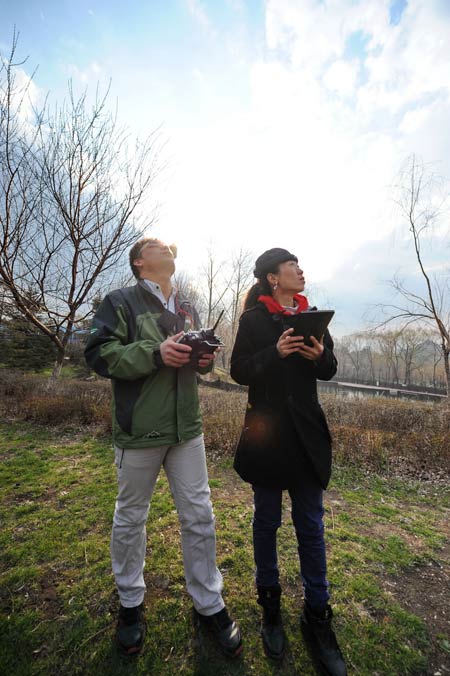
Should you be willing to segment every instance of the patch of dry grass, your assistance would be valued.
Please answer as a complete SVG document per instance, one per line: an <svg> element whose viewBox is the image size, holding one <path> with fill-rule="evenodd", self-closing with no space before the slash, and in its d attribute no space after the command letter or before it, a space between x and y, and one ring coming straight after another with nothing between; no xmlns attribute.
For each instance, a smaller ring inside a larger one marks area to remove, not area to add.
<svg viewBox="0 0 450 676"><path fill-rule="evenodd" d="M334 439L334 455L338 463L370 468L379 472L400 471L416 478L427 478L427 472L440 473L447 477L450 470L450 417L448 402L440 404L406 400L398 401L381 398L351 399L334 394L324 394L321 398ZM111 394L110 383L103 379L81 380L65 378L53 383L47 378L37 375L28 375L0 369L0 416L9 420L25 420L48 426L92 426L98 434L108 434L111 428L110 398ZM206 444L210 455L216 457L232 454L242 428L247 397L245 392L220 390L212 387L199 386Z"/></svg>
<svg viewBox="0 0 450 676"><path fill-rule="evenodd" d="M439 403L431 403L408 400L397 401L381 398L350 399L332 394L322 396L322 401L333 436L335 458L340 462L359 466L368 465L378 471L400 470L402 474L409 474L417 478L428 478L426 473L431 471L447 474L450 470L450 414L447 402Z"/></svg>
<svg viewBox="0 0 450 676"><path fill-rule="evenodd" d="M0 374L0 415L4 418L16 420L27 420L39 424L51 426L66 425L96 425L104 431L111 430L111 415L110 406L111 396L110 383L105 380L81 380L64 378L54 382L49 378L35 374L25 374L11 370L1 369Z"/></svg>

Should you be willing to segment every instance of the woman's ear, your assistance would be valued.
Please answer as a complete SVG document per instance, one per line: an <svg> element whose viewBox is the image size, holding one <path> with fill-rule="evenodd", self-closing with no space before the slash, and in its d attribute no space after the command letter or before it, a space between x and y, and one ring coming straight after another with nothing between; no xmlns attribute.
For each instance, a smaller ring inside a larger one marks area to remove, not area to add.
<svg viewBox="0 0 450 676"><path fill-rule="evenodd" d="M278 282L278 281L276 277L273 273L268 273L266 277L267 280L272 288L277 286Z"/></svg>

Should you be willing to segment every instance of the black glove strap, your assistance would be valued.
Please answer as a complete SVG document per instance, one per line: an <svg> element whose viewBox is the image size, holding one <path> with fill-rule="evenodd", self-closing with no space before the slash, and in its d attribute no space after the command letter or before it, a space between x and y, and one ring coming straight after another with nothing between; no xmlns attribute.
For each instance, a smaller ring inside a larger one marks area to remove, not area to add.
<svg viewBox="0 0 450 676"><path fill-rule="evenodd" d="M160 349L157 349L153 351L153 359L155 367L158 369L163 368L164 364L161 354Z"/></svg>

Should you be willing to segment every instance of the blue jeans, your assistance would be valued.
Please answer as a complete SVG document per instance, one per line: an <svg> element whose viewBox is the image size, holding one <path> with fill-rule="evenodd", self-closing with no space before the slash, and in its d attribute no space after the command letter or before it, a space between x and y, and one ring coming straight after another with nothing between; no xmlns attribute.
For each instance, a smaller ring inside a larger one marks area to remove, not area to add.
<svg viewBox="0 0 450 676"><path fill-rule="evenodd" d="M292 505L291 514L296 533L305 600L312 607L324 606L329 600L328 583L326 576L326 557L323 518L323 490L312 475L308 473L294 488L288 489ZM279 583L279 572L277 562L277 531L281 524L282 516L282 489L253 485L254 497L253 539L256 568L256 582L258 586L270 587Z"/></svg>

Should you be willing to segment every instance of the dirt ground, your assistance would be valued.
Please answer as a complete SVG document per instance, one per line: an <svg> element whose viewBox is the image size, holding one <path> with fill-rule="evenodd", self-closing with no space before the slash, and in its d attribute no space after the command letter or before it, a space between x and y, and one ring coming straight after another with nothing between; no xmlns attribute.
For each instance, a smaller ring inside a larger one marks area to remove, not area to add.
<svg viewBox="0 0 450 676"><path fill-rule="evenodd" d="M450 645L447 640L450 635L450 543L439 554L439 558L431 561L427 566L417 566L412 570L397 577L384 578L385 590L393 595L400 605L408 611L418 616L424 620L430 633L431 645L428 668L423 676L445 676L450 674Z"/></svg>

